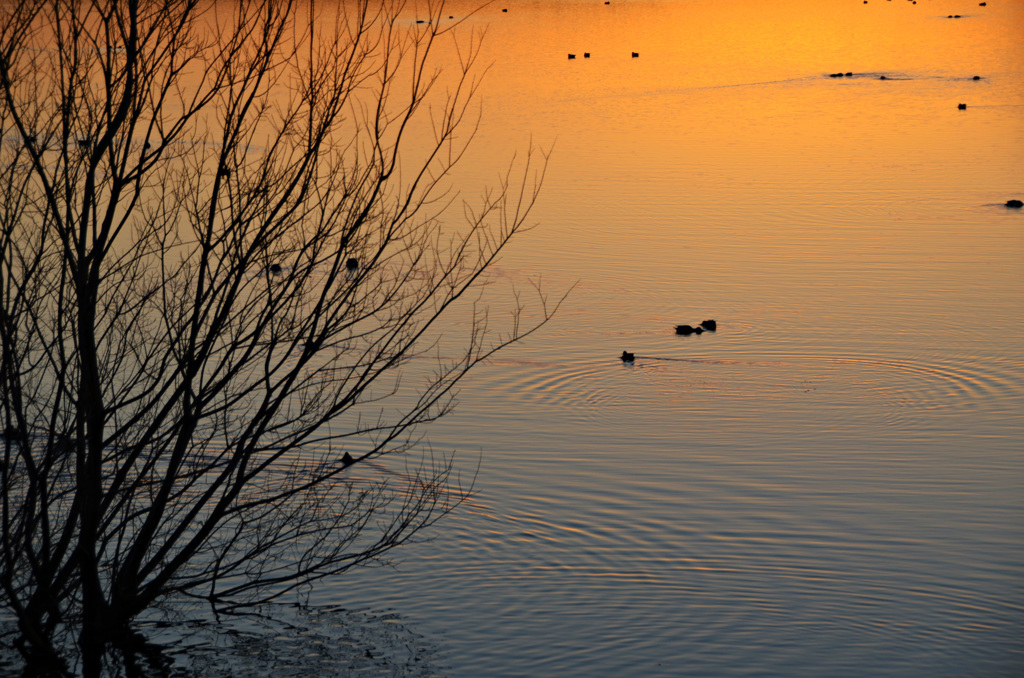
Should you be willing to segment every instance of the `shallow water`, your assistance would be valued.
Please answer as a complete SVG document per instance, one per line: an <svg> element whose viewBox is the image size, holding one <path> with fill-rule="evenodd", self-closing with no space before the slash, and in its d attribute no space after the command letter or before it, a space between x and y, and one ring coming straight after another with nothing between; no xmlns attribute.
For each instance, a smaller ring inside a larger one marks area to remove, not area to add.
<svg viewBox="0 0 1024 678"><path fill-rule="evenodd" d="M399 568L346 575L325 597L346 606L390 609L440 647L444 674L453 676L658 675L731 676L1013 676L1024 672L1024 321L1024 215L1002 204L1024 193L1024 48L1013 32L1024 20L1022 3L791 1L783 3L670 1L508 3L486 9L470 21L487 28L484 122L464 176L472 177L529 140L554 147L534 229L503 260L499 278L520 281L539 276L553 293L577 284L555 319L538 334L500 356L465 385L458 413L429 432L435 449L460 449L464 474L482 457L475 501L436 530L436 541L404 550ZM672 327L714 317L720 329L698 336L675 336ZM639 356L632 365L617 360L624 349Z"/></svg>

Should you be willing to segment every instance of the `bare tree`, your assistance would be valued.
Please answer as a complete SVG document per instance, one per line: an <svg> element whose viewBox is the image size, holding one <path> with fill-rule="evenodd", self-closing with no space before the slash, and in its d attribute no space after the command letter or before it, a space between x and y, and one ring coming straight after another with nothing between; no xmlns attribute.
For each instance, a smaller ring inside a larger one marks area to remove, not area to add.
<svg viewBox="0 0 1024 678"><path fill-rule="evenodd" d="M527 323L516 297L507 327L493 332L479 294L499 253L523 227L542 175L526 160L500 175L493 190L471 205L450 191L450 176L474 131L476 38L463 42L449 71L434 69L435 54L452 31L438 4L419 22L399 3L353 0L322 10L285 0L153 0L13 0L0 4L0 394L2 398L0 602L17 619L19 650L40 672L100 674L107 648L131 642L133 618L170 597L193 596L226 611L260 604L315 581L383 558L465 499L449 459L424 452L420 427L449 412L459 379L495 351L523 337L551 317L542 295L534 321ZM375 459L414 451L418 454L397 470ZM448 317L463 319L464 336L453 336Z"/></svg>

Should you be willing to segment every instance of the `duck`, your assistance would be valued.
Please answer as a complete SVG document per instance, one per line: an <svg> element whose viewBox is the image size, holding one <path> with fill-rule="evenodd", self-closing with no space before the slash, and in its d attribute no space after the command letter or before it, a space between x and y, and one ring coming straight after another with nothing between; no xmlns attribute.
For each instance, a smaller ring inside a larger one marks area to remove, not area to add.
<svg viewBox="0 0 1024 678"><path fill-rule="evenodd" d="M709 331L717 331L717 325L716 320L712 319L708 319L701 322L701 327Z"/></svg>
<svg viewBox="0 0 1024 678"><path fill-rule="evenodd" d="M695 328L689 325L679 325L675 327L676 334L687 336L694 333L696 331Z"/></svg>
<svg viewBox="0 0 1024 678"><path fill-rule="evenodd" d="M635 359L635 354L625 351L622 352L621 359L624 362L633 362Z"/></svg>
<svg viewBox="0 0 1024 678"><path fill-rule="evenodd" d="M1018 199L1011 199L1006 202L1004 206L1011 208L1020 208L1024 207L1024 202Z"/></svg>

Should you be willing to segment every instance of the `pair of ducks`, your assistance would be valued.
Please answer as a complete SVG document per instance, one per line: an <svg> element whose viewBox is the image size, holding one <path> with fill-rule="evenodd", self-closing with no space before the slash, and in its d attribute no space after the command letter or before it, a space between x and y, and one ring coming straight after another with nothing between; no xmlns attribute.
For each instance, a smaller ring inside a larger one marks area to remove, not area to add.
<svg viewBox="0 0 1024 678"><path fill-rule="evenodd" d="M675 327L676 334L687 336L694 333L699 334L706 330L709 331L716 331L717 327L716 321L712 319L702 321L699 326L695 327L688 325L679 325Z"/></svg>

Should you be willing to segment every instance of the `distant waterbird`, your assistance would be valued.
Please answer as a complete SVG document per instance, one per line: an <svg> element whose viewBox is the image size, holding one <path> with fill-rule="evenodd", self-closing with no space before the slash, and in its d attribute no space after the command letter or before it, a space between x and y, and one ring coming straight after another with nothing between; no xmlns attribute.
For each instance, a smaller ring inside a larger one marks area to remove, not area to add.
<svg viewBox="0 0 1024 678"><path fill-rule="evenodd" d="M1018 199L1012 199L1005 202L1005 206L1009 208L1020 208L1024 207L1024 202Z"/></svg>
<svg viewBox="0 0 1024 678"><path fill-rule="evenodd" d="M634 362L635 358L635 354L625 351L624 350L620 357L623 362Z"/></svg>

